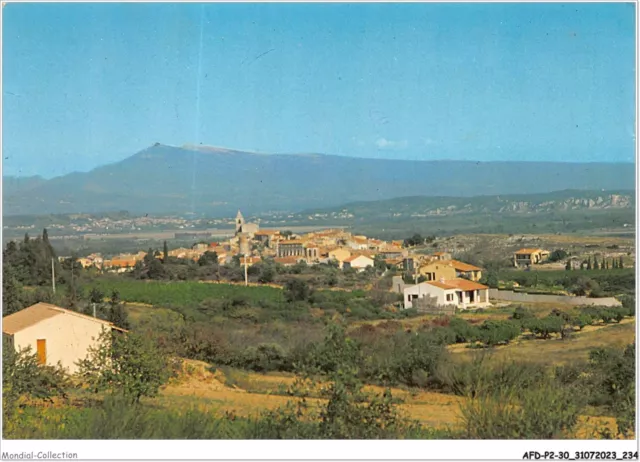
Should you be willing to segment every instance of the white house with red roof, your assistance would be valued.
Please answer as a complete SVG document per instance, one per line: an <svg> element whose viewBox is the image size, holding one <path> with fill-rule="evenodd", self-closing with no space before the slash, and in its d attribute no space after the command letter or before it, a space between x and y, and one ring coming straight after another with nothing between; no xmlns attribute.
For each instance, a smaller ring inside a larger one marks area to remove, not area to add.
<svg viewBox="0 0 640 462"><path fill-rule="evenodd" d="M412 308L416 300L429 297L434 299L435 304L441 306L453 305L460 309L464 309L489 306L489 287L470 280L459 278L445 280L429 281L418 284L405 287L403 291L405 309Z"/></svg>

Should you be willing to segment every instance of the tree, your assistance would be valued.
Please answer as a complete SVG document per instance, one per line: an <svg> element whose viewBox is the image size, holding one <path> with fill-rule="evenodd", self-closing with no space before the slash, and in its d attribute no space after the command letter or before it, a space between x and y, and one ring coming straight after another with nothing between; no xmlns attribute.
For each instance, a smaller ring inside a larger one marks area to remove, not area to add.
<svg viewBox="0 0 640 462"><path fill-rule="evenodd" d="M571 261L570 259L567 259L565 266L565 270L569 271L572 270L572 266Z"/></svg>
<svg viewBox="0 0 640 462"><path fill-rule="evenodd" d="M590 294L591 292L600 290L599 284L594 280L590 278L586 277L580 276L570 290L573 293L578 296L584 296Z"/></svg>
<svg viewBox="0 0 640 462"><path fill-rule="evenodd" d="M21 310L24 306L22 298L22 293L21 286L15 277L14 272L12 267L8 265L4 265L3 270L2 310L2 315L6 316Z"/></svg>
<svg viewBox="0 0 640 462"><path fill-rule="evenodd" d="M600 268L599 263L596 256L594 256L593 267L593 269L598 270Z"/></svg>
<svg viewBox="0 0 640 462"><path fill-rule="evenodd" d="M163 263L166 263L169 255L168 245L166 240L165 239L163 246Z"/></svg>
<svg viewBox="0 0 640 462"><path fill-rule="evenodd" d="M120 328L125 330L130 328L128 317L128 312L124 305L120 299L119 292L114 289L111 296L109 303L109 310L107 318L108 321L113 323L116 326Z"/></svg>
<svg viewBox="0 0 640 462"><path fill-rule="evenodd" d="M494 271L488 271L484 280L484 284L485 284L491 288L498 288L499 282L498 276L496 272Z"/></svg>
<svg viewBox="0 0 640 462"><path fill-rule="evenodd" d="M374 258L374 266L377 271L381 272L385 272L387 269L387 265L383 257L377 254Z"/></svg>
<svg viewBox="0 0 640 462"><path fill-rule="evenodd" d="M66 374L60 365L55 366L39 365L37 354L32 354L30 348L16 351L13 344L3 335L2 386L4 432L11 425L12 419L21 397L51 401L52 396L67 396L65 391L69 384Z"/></svg>
<svg viewBox="0 0 640 462"><path fill-rule="evenodd" d="M623 268L624 268L623 258L621 255L619 258L619 262L618 267L622 269Z"/></svg>
<svg viewBox="0 0 640 462"><path fill-rule="evenodd" d="M586 267L587 270L591 270L592 268L591 257L589 256Z"/></svg>
<svg viewBox="0 0 640 462"><path fill-rule="evenodd" d="M306 301L311 297L312 292L307 282L303 280L295 278L297 279L291 279L286 282L285 287L284 294L287 301Z"/></svg>
<svg viewBox="0 0 640 462"><path fill-rule="evenodd" d="M550 253L549 258L548 256L548 261L553 262L559 261L565 259L568 255L568 254L565 250L561 249L556 249Z"/></svg>
<svg viewBox="0 0 640 462"><path fill-rule="evenodd" d="M201 266L215 265L219 264L218 255L216 251L207 251L202 254L198 260L198 265Z"/></svg>
<svg viewBox="0 0 640 462"><path fill-rule="evenodd" d="M411 247L419 245L424 244L425 240L420 234L416 233L413 236L404 240L404 246L407 247Z"/></svg>
<svg viewBox="0 0 640 462"><path fill-rule="evenodd" d="M262 264L260 267L260 274L258 280L262 283L266 284L271 283L275 279L276 271L272 264Z"/></svg>
<svg viewBox="0 0 640 462"><path fill-rule="evenodd" d="M99 289L95 287L93 288L92 288L89 295L91 303L100 304L104 301L104 293Z"/></svg>
<svg viewBox="0 0 640 462"><path fill-rule="evenodd" d="M167 272L163 264L157 259L152 257L152 258L147 268L147 277L150 279L163 279L167 276Z"/></svg>
<svg viewBox="0 0 640 462"><path fill-rule="evenodd" d="M108 392L121 395L132 402L139 402L140 398L144 396L151 397L156 396L160 388L167 383L175 369L175 365L157 346L150 337L133 333L125 334L103 331L97 345L89 348L89 353L84 360L79 361L79 374L91 388L95 392Z"/></svg>

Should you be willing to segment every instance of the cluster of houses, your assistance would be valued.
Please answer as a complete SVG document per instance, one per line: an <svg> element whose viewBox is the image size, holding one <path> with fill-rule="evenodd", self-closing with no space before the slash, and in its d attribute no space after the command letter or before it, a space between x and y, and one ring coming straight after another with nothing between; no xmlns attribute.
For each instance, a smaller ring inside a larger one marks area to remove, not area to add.
<svg viewBox="0 0 640 462"><path fill-rule="evenodd" d="M416 284L406 284L401 276L393 277L392 291L403 294L403 303L405 308L452 307L458 309L477 308L489 305L488 287L478 282L482 277L482 268L453 259L449 252L437 252L430 255L413 255L403 259L403 269L406 274L412 274Z"/></svg>
<svg viewBox="0 0 640 462"><path fill-rule="evenodd" d="M272 229L260 229L258 223L247 223L239 210L235 222L235 233L232 238L221 242L197 243L190 247L183 247L169 250L169 256L196 261L207 252L216 252L219 262L223 264L231 261L234 256L242 256L242 262L250 266L259 262L264 258L272 258L275 262L285 266L291 266L302 261L310 265L334 261L342 269L351 268L361 272L374 264L374 257L383 258L387 264L402 267L404 258L408 257L408 250L403 248L402 241L384 241L350 233L341 229L328 229L299 235ZM107 271L118 272L130 271L138 261L142 261L146 255L144 251L136 253L118 255L110 259L103 259L100 254L94 254L78 259L79 263L86 267L94 266Z"/></svg>

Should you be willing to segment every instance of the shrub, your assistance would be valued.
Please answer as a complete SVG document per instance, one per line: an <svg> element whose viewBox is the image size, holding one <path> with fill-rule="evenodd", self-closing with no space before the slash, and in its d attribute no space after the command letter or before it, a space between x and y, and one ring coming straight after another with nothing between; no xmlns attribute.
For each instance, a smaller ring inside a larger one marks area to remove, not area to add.
<svg viewBox="0 0 640 462"><path fill-rule="evenodd" d="M466 437L474 439L551 439L575 437L575 432L582 404L571 391L549 382L543 386L523 390L503 389L495 393L483 395L471 400L464 401L461 407L462 417L466 431Z"/></svg>
<svg viewBox="0 0 640 462"><path fill-rule="evenodd" d="M572 317L570 321L571 324L581 330L586 326L591 325L593 322L593 317L587 314L579 314L579 315Z"/></svg>
<svg viewBox="0 0 640 462"><path fill-rule="evenodd" d="M80 370L79 374L95 392L104 391L122 395L133 402L138 402L142 396L153 396L157 395L159 388L167 382L174 372L175 364L166 357L152 340L147 337L137 334L113 334L105 331L101 335L97 346L89 348L89 353L86 359L79 361Z"/></svg>
<svg viewBox="0 0 640 462"><path fill-rule="evenodd" d="M306 301L310 299L312 292L307 282L303 280L297 278L288 280L285 285L285 290L284 294L287 301Z"/></svg>
<svg viewBox="0 0 640 462"><path fill-rule="evenodd" d="M244 367L260 372L278 370L291 370L291 365L283 348L278 344L270 343L272 344L260 344L256 347L248 347L243 354L244 358Z"/></svg>
<svg viewBox="0 0 640 462"><path fill-rule="evenodd" d="M522 321L522 320L534 318L535 316L531 310L527 308L520 306L514 310L513 316L512 314L512 319Z"/></svg>
<svg viewBox="0 0 640 462"><path fill-rule="evenodd" d="M469 323L464 319L457 317L455 317L450 320L449 326L453 331L455 335L455 341L458 343L463 343L470 342L477 338L479 334L477 328Z"/></svg>
<svg viewBox="0 0 640 462"><path fill-rule="evenodd" d="M477 331L477 340L487 346L493 346L504 343L507 343L520 335L520 325L511 321L497 321L489 320L480 325Z"/></svg>
<svg viewBox="0 0 640 462"><path fill-rule="evenodd" d="M559 261L565 259L568 255L568 254L565 250L561 249L556 249L550 253L549 258L548 256L548 261L553 262Z"/></svg>
<svg viewBox="0 0 640 462"><path fill-rule="evenodd" d="M551 334L557 333L561 333L565 322L562 317L551 315L541 319L534 319L528 320L525 324L526 328L530 330L535 335L541 338L546 339L550 338Z"/></svg>
<svg viewBox="0 0 640 462"><path fill-rule="evenodd" d="M14 424L15 412L22 398L28 398L49 401L55 396L61 396L66 397L66 390L69 386L68 376L61 366L39 365L37 354L32 354L30 347L16 352L13 345L3 336L2 386L3 421L5 426L5 431Z"/></svg>

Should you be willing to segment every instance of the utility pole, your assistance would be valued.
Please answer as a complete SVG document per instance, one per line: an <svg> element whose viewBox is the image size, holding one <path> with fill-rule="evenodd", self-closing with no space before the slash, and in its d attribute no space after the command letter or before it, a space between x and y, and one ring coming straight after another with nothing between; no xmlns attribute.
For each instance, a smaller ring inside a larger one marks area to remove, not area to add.
<svg viewBox="0 0 640 462"><path fill-rule="evenodd" d="M52 256L51 261L51 265L52 283L52 287L53 293L54 295L56 291L55 280L55 270L54 259Z"/></svg>
<svg viewBox="0 0 640 462"><path fill-rule="evenodd" d="M245 286L248 286L248 276L247 257L245 252L244 257L244 266L245 282Z"/></svg>

